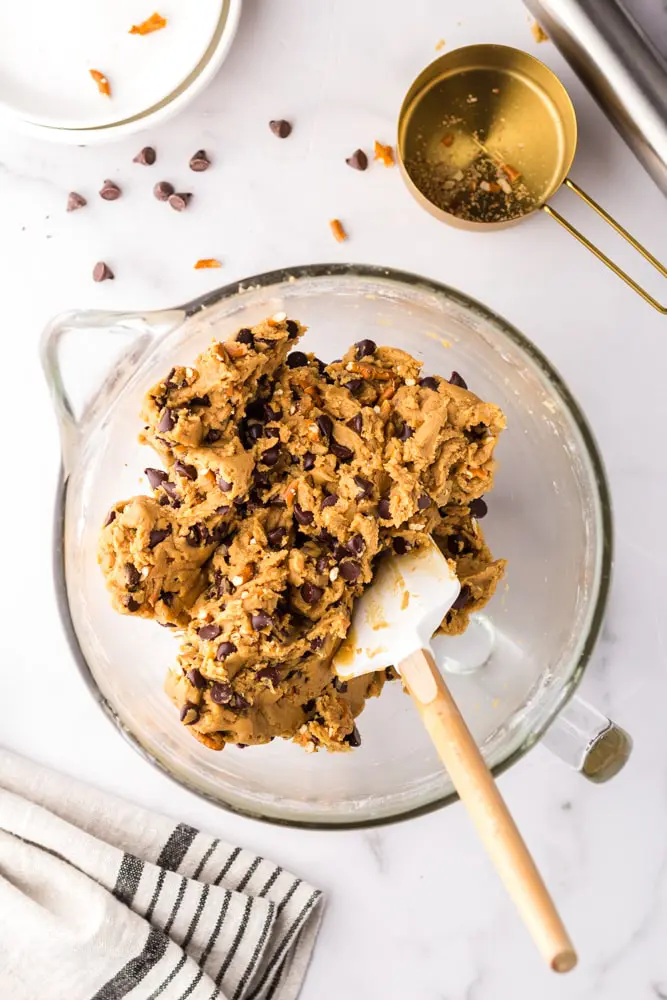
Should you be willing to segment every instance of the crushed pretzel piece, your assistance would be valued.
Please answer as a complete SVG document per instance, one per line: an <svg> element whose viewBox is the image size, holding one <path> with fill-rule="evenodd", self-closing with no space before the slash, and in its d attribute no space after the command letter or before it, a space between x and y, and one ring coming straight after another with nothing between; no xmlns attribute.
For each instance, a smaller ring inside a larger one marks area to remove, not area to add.
<svg viewBox="0 0 667 1000"><path fill-rule="evenodd" d="M194 266L194 269L203 269L218 268L222 267L221 262L216 259L210 258L208 259L198 259Z"/></svg>
<svg viewBox="0 0 667 1000"><path fill-rule="evenodd" d="M521 175L520 171L508 164L503 164L501 168L511 183L514 183Z"/></svg>
<svg viewBox="0 0 667 1000"><path fill-rule="evenodd" d="M534 40L539 44L550 40L548 35L537 21L533 21L531 25L531 30Z"/></svg>
<svg viewBox="0 0 667 1000"><path fill-rule="evenodd" d="M435 51L439 51L443 49L444 48L446 43L444 38L440 38L442 39L439 39L435 46Z"/></svg>
<svg viewBox="0 0 667 1000"><path fill-rule="evenodd" d="M332 219L329 224L334 238L339 242L343 242L348 238L341 222L339 219Z"/></svg>
<svg viewBox="0 0 667 1000"><path fill-rule="evenodd" d="M394 157L393 150L391 145L384 145L375 139L374 146L374 159L379 160L387 167L393 166L395 162Z"/></svg>
<svg viewBox="0 0 667 1000"><path fill-rule="evenodd" d="M100 93L106 96L111 96L111 88L107 77L100 71L92 68L89 72L91 76L96 83Z"/></svg>
<svg viewBox="0 0 667 1000"><path fill-rule="evenodd" d="M167 20L156 12L144 21L137 25L133 25L129 32L130 34L145 35L165 28L167 24Z"/></svg>

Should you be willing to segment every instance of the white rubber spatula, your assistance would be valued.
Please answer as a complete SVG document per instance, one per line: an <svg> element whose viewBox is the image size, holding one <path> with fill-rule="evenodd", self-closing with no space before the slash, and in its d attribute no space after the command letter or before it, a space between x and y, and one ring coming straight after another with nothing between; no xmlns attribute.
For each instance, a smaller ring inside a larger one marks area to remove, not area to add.
<svg viewBox="0 0 667 1000"><path fill-rule="evenodd" d="M334 667L340 679L348 679L393 665L405 682L437 751L487 851L543 957L556 972L567 972L575 966L578 957L543 881L472 736L433 659L429 643L433 633L460 593L460 583L434 541L429 545L400 556L391 554L382 562L373 582L356 604L349 634L334 658Z"/></svg>

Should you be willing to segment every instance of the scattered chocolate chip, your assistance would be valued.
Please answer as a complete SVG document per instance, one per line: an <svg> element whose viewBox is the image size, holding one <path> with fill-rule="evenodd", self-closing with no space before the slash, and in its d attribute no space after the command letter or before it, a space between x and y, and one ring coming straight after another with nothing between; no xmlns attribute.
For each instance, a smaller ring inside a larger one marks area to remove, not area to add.
<svg viewBox="0 0 667 1000"><path fill-rule="evenodd" d="M271 617L267 612L261 610L251 615L251 624L254 630L258 631L264 628L269 627L274 623Z"/></svg>
<svg viewBox="0 0 667 1000"><path fill-rule="evenodd" d="M116 518L116 510L111 509L108 513L105 519L103 527L109 526Z"/></svg>
<svg viewBox="0 0 667 1000"><path fill-rule="evenodd" d="M343 384L343 388L347 389L352 395L356 397L360 394L364 387L365 382L364 379L358 378L349 381Z"/></svg>
<svg viewBox="0 0 667 1000"><path fill-rule="evenodd" d="M278 668L274 666L268 666L259 670L256 675L258 679L267 679L275 688L279 683L281 678Z"/></svg>
<svg viewBox="0 0 667 1000"><path fill-rule="evenodd" d="M266 430L266 436L270 438L279 438L280 434L279 428L272 427L268 427Z"/></svg>
<svg viewBox="0 0 667 1000"><path fill-rule="evenodd" d="M408 440L413 434L413 430L408 424L404 422L402 426L400 431L397 436L399 440L404 442Z"/></svg>
<svg viewBox="0 0 667 1000"><path fill-rule="evenodd" d="M176 484L175 484L168 480L163 482L163 488L172 500L176 499L177 489Z"/></svg>
<svg viewBox="0 0 667 1000"><path fill-rule="evenodd" d="M198 706L188 702L181 708L180 715L180 721L186 725L192 725L199 720L200 714Z"/></svg>
<svg viewBox="0 0 667 1000"><path fill-rule="evenodd" d="M246 700L243 696L238 693L233 693L230 703L230 707L240 710L249 707L250 702ZM245 748L248 744L236 744L241 748Z"/></svg>
<svg viewBox="0 0 667 1000"><path fill-rule="evenodd" d="M93 280L98 283L107 280L113 280L116 276L105 262L100 261L96 263L93 269Z"/></svg>
<svg viewBox="0 0 667 1000"><path fill-rule="evenodd" d="M181 192L183 193L176 193L170 194L167 200L169 204L175 211L180 212L184 211L187 207L192 197L192 193Z"/></svg>
<svg viewBox="0 0 667 1000"><path fill-rule="evenodd" d="M317 573L322 574L327 572L329 565L329 561L327 557L322 555L318 557L316 561L315 568Z"/></svg>
<svg viewBox="0 0 667 1000"><path fill-rule="evenodd" d="M308 363L308 359L305 353L300 351L294 351L286 356L286 364L288 368L295 369L306 366Z"/></svg>
<svg viewBox="0 0 667 1000"><path fill-rule="evenodd" d="M298 524L304 526L312 524L314 519L314 515L312 511L304 510L296 503L294 506L294 517Z"/></svg>
<svg viewBox="0 0 667 1000"><path fill-rule="evenodd" d="M211 162L205 150L201 149L194 153L189 162L189 168L195 172L205 172L211 164Z"/></svg>
<svg viewBox="0 0 667 1000"><path fill-rule="evenodd" d="M374 353L377 346L375 342L369 339L363 339L355 344L357 356L357 360L359 360Z"/></svg>
<svg viewBox="0 0 667 1000"><path fill-rule="evenodd" d="M202 640L209 641L216 639L221 633L221 628L214 624L202 626L198 631L198 635Z"/></svg>
<svg viewBox="0 0 667 1000"><path fill-rule="evenodd" d="M344 742L350 746L355 748L361 746L361 736L355 723L353 730L344 738Z"/></svg>
<svg viewBox="0 0 667 1000"><path fill-rule="evenodd" d="M163 470L152 468L146 468L144 472L152 489L156 489L168 479L168 474Z"/></svg>
<svg viewBox="0 0 667 1000"><path fill-rule="evenodd" d="M128 589L136 588L141 583L141 575L135 566L131 563L126 563L124 568L125 570L126 585Z"/></svg>
<svg viewBox="0 0 667 1000"><path fill-rule="evenodd" d="M333 431L333 423L330 417L325 414L321 414L316 419L316 424L323 438L328 442L330 441Z"/></svg>
<svg viewBox="0 0 667 1000"><path fill-rule="evenodd" d="M420 387L436 391L438 390L438 382L436 378L431 376L427 376L420 379L418 383Z"/></svg>
<svg viewBox="0 0 667 1000"><path fill-rule="evenodd" d="M355 485L360 489L356 497L357 500L366 499L372 496L373 490L373 483L358 475L353 476Z"/></svg>
<svg viewBox="0 0 667 1000"><path fill-rule="evenodd" d="M308 714L313 711L316 705L316 699L311 699L304 703L303 702L302 708L304 712Z"/></svg>
<svg viewBox="0 0 667 1000"><path fill-rule="evenodd" d="M325 545L331 547L335 541L335 539L326 529L322 529L317 537Z"/></svg>
<svg viewBox="0 0 667 1000"><path fill-rule="evenodd" d="M446 542L448 551L453 555L461 555L465 550L467 544L464 536L456 533L447 537Z"/></svg>
<svg viewBox="0 0 667 1000"><path fill-rule="evenodd" d="M267 540L271 548L277 549L281 547L286 532L283 527L277 527L267 532Z"/></svg>
<svg viewBox="0 0 667 1000"><path fill-rule="evenodd" d="M390 502L388 498L381 498L378 504L378 514L381 519L391 519Z"/></svg>
<svg viewBox="0 0 667 1000"><path fill-rule="evenodd" d="M286 327L288 334L289 339L293 339L297 337L299 329L298 325L295 321L291 320L287 320Z"/></svg>
<svg viewBox="0 0 667 1000"><path fill-rule="evenodd" d="M409 548L407 541L401 536L397 536L393 538L392 543L394 551L397 555L402 555L406 554Z"/></svg>
<svg viewBox="0 0 667 1000"><path fill-rule="evenodd" d="M69 193L68 197L66 210L69 212L75 211L87 205L87 201L83 196L74 191Z"/></svg>
<svg viewBox="0 0 667 1000"><path fill-rule="evenodd" d="M300 593L303 600L306 604L313 605L317 603L321 598L324 592L323 589L309 582L305 582L300 589Z"/></svg>
<svg viewBox="0 0 667 1000"><path fill-rule="evenodd" d="M292 130L291 124L285 120L271 120L269 123L269 127L274 135L282 139L287 138L290 134Z"/></svg>
<svg viewBox="0 0 667 1000"><path fill-rule="evenodd" d="M155 148L147 146L140 150L140 152L133 158L133 162L142 165L153 165L156 161L157 158Z"/></svg>
<svg viewBox="0 0 667 1000"><path fill-rule="evenodd" d="M166 407L161 415L160 420L157 426L157 430L162 433L171 431L175 425L176 421L173 411L167 407Z"/></svg>
<svg viewBox="0 0 667 1000"><path fill-rule="evenodd" d="M460 374L456 371L452 371L449 381L450 384L457 386L465 390L467 390L468 387L466 382Z"/></svg>
<svg viewBox="0 0 667 1000"><path fill-rule="evenodd" d="M468 429L468 433L471 437L475 439L482 440L486 437L489 430L488 426L481 422L476 425Z"/></svg>
<svg viewBox="0 0 667 1000"><path fill-rule="evenodd" d="M162 202L167 202L174 193L174 188L172 184L166 181L161 181L156 183L153 189L153 193L156 199Z"/></svg>
<svg viewBox="0 0 667 1000"><path fill-rule="evenodd" d="M186 464L177 459L174 464L174 471L179 475L191 481L195 481L197 478L197 469L192 465Z"/></svg>
<svg viewBox="0 0 667 1000"><path fill-rule="evenodd" d="M213 702L220 705L228 704L231 700L233 692L230 684L223 682L214 682L211 687L210 692L210 697Z"/></svg>
<svg viewBox="0 0 667 1000"><path fill-rule="evenodd" d="M304 453L303 460L303 467L305 471L310 471L315 465L315 457L313 453L309 452Z"/></svg>
<svg viewBox="0 0 667 1000"><path fill-rule="evenodd" d="M485 500L480 497L472 500L469 504L470 515L478 519L482 519L488 512L488 506Z"/></svg>
<svg viewBox="0 0 667 1000"><path fill-rule="evenodd" d="M357 434L361 435L363 427L363 418L361 413L357 413L354 417L347 421L347 426L351 429Z"/></svg>
<svg viewBox="0 0 667 1000"><path fill-rule="evenodd" d="M346 559L340 563L339 568L341 577L347 582L355 582L359 577L361 573L361 566L356 560Z"/></svg>
<svg viewBox="0 0 667 1000"><path fill-rule="evenodd" d="M206 679L205 679L198 668L192 668L187 672L186 676L191 685L200 690L204 689L207 685Z"/></svg>
<svg viewBox="0 0 667 1000"><path fill-rule="evenodd" d="M230 492L233 488L233 484L223 479L222 476L218 476L216 481L219 487L222 492Z"/></svg>
<svg viewBox="0 0 667 1000"><path fill-rule="evenodd" d="M346 158L346 163L354 169L361 171L366 171L368 164L368 159L366 153L361 149L357 149L350 157Z"/></svg>
<svg viewBox="0 0 667 1000"><path fill-rule="evenodd" d="M336 676L333 681L333 686L337 692L342 693L346 693L348 689L348 683L342 680Z"/></svg>
<svg viewBox="0 0 667 1000"><path fill-rule="evenodd" d="M202 531L202 526L198 524L194 524L188 528L186 535L186 543L191 547L199 547L204 543L205 537Z"/></svg>
<svg viewBox="0 0 667 1000"><path fill-rule="evenodd" d="M427 509L431 504L431 498L427 494L423 494L418 498L417 505L418 509L423 510Z"/></svg>
<svg viewBox="0 0 667 1000"><path fill-rule="evenodd" d="M310 646L311 650L316 651L320 650L324 644L324 639L321 637L314 637L310 642Z"/></svg>
<svg viewBox="0 0 667 1000"><path fill-rule="evenodd" d="M346 544L345 547L350 553L357 556L362 554L366 547L365 539L359 534L357 534L352 536Z"/></svg>
<svg viewBox="0 0 667 1000"><path fill-rule="evenodd" d="M337 494L331 493L323 498L321 505L321 509L335 505L339 499Z"/></svg>
<svg viewBox="0 0 667 1000"><path fill-rule="evenodd" d="M173 603L173 599L176 595L175 592L161 590L158 595L158 599L163 601L163 602L167 607L171 607Z"/></svg>
<svg viewBox="0 0 667 1000"><path fill-rule="evenodd" d="M151 529L149 536L149 548L151 550L167 538L171 532L170 528L165 529Z"/></svg>
<svg viewBox="0 0 667 1000"><path fill-rule="evenodd" d="M276 444L262 454L259 460L260 463L268 467L272 467L276 465L280 457L280 448L279 444Z"/></svg>
<svg viewBox="0 0 667 1000"><path fill-rule="evenodd" d="M130 612L134 612L138 611L141 605L133 597L129 597L126 602L126 607Z"/></svg>
<svg viewBox="0 0 667 1000"><path fill-rule="evenodd" d="M164 506L170 505L170 502L169 497L163 494L159 497L158 501L159 505Z"/></svg>
<svg viewBox="0 0 667 1000"><path fill-rule="evenodd" d="M470 587L465 584L461 589L459 594L451 607L455 610L463 609L472 600L472 593Z"/></svg>
<svg viewBox="0 0 667 1000"><path fill-rule="evenodd" d="M330 444L330 450L340 461L347 461L354 457L354 451L350 448L341 444L333 438Z"/></svg>
<svg viewBox="0 0 667 1000"><path fill-rule="evenodd" d="M264 436L264 428L262 424L257 422L247 423L247 435L250 441L255 442Z"/></svg>
<svg viewBox="0 0 667 1000"><path fill-rule="evenodd" d="M111 180L107 179L104 182L102 187L99 192L100 197L104 200L111 201L117 200L121 195L121 189Z"/></svg>
<svg viewBox="0 0 667 1000"><path fill-rule="evenodd" d="M216 660L220 661L226 658L233 653L237 651L237 647L230 641L225 641L220 643L216 652Z"/></svg>
<svg viewBox="0 0 667 1000"><path fill-rule="evenodd" d="M238 331L235 339L239 343L245 344L250 347L254 347L254 338L252 333L249 328L243 328Z"/></svg>
<svg viewBox="0 0 667 1000"><path fill-rule="evenodd" d="M207 408L211 406L211 401L209 396L206 394L202 396L195 396L190 399L188 403L188 409L191 411L198 408Z"/></svg>

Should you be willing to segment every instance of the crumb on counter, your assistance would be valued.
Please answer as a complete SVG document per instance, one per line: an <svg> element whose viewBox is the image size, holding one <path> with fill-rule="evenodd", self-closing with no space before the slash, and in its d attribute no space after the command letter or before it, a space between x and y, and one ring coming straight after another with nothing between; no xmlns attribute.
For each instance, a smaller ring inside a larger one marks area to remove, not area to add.
<svg viewBox="0 0 667 1000"><path fill-rule="evenodd" d="M89 70L90 75L97 85L99 93L109 97L111 96L111 87L108 78L100 71L96 69Z"/></svg>
<svg viewBox="0 0 667 1000"><path fill-rule="evenodd" d="M342 242L348 239L347 234L340 220L338 219L332 219L329 224L333 235L337 242Z"/></svg>
<svg viewBox="0 0 667 1000"><path fill-rule="evenodd" d="M382 162L385 167L392 167L395 163L392 145L383 145L377 140L374 141L374 159Z"/></svg>
<svg viewBox="0 0 667 1000"><path fill-rule="evenodd" d="M149 18L137 25L132 26L128 33L138 35L146 35L164 29L167 24L167 19L161 16L159 13L155 12Z"/></svg>

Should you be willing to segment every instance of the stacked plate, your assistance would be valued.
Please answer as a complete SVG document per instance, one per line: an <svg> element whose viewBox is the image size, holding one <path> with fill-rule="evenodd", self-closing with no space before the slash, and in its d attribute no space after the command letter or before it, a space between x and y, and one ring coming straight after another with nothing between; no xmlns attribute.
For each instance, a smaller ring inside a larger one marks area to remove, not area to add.
<svg viewBox="0 0 667 1000"><path fill-rule="evenodd" d="M239 20L242 0L197 0L197 4L173 0L89 0L58 0L57 4L37 0L23 0L20 4L0 3L0 35L2 51L0 66L0 119L17 124L24 132L54 141L85 145L107 141L147 128L172 116L207 86L229 51Z"/></svg>

